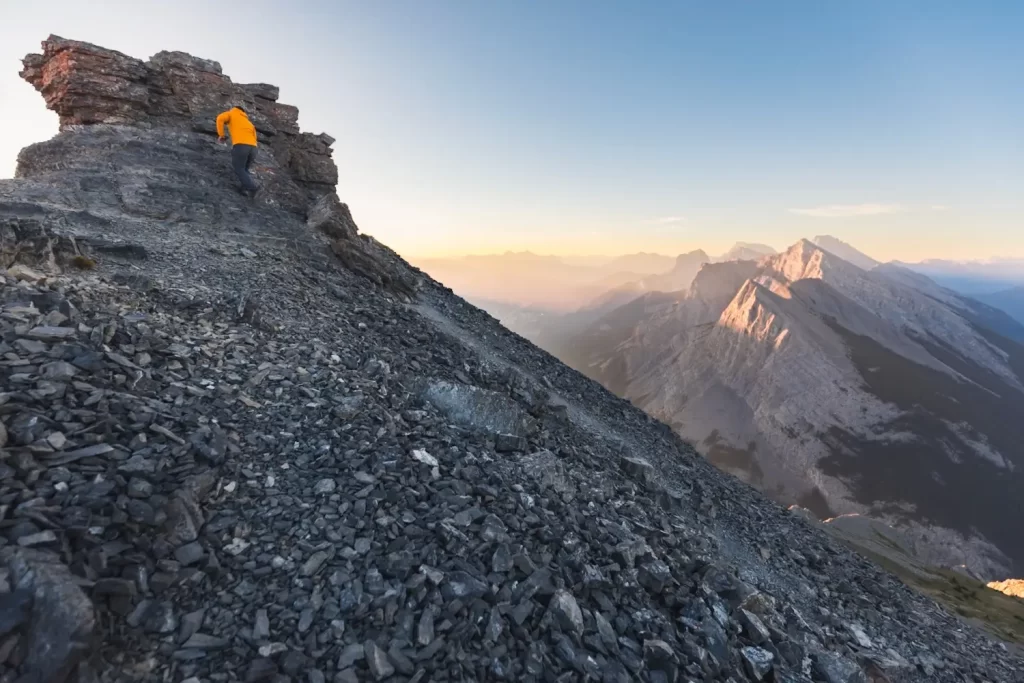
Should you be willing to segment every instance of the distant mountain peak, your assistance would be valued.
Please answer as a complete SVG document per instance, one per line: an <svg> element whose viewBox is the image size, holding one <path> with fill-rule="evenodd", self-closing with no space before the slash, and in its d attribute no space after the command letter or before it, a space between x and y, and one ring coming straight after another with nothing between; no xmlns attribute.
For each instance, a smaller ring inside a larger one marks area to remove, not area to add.
<svg viewBox="0 0 1024 683"><path fill-rule="evenodd" d="M710 256L703 249L697 249L677 256L674 268L678 269L681 267L692 267L694 264L699 265L711 262Z"/></svg>
<svg viewBox="0 0 1024 683"><path fill-rule="evenodd" d="M737 242L726 252L715 260L722 261L749 260L758 260L763 257L776 254L777 250L768 245L756 243L742 242Z"/></svg>
<svg viewBox="0 0 1024 683"><path fill-rule="evenodd" d="M870 270L880 265L880 262L863 253L851 245L835 237L828 235L820 235L813 238L813 243L831 253L865 270Z"/></svg>
<svg viewBox="0 0 1024 683"><path fill-rule="evenodd" d="M829 254L807 239L801 239L781 253L764 259L761 263L771 271L780 275L791 282L806 278L823 279L831 265L830 261L834 259Z"/></svg>

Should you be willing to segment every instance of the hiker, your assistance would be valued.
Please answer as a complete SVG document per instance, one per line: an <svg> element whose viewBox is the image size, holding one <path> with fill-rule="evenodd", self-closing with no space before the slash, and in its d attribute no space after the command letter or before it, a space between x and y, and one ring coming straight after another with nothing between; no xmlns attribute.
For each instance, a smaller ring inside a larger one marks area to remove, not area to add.
<svg viewBox="0 0 1024 683"><path fill-rule="evenodd" d="M232 145L232 163L234 171L243 186L243 193L253 198L260 189L250 174L249 170L255 159L257 144L257 136L255 127L249 119L245 110L242 106L237 105L219 115L216 120L216 127L220 142L225 142L225 124L229 129Z"/></svg>

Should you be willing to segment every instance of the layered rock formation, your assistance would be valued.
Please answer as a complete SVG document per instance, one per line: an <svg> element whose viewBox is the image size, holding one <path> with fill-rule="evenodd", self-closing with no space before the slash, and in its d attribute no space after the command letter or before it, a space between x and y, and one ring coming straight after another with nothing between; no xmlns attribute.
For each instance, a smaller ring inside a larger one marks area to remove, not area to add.
<svg viewBox="0 0 1024 683"><path fill-rule="evenodd" d="M292 219L272 220L281 210L307 220L331 242L334 253L352 270L401 294L411 294L410 279L395 272L391 253L368 237L360 235L347 206L340 202L334 192L338 177L331 150L333 137L300 132L297 107L277 102L278 87L265 84L233 84L216 62L177 52L161 52L146 62L90 44L52 36L43 42L43 53L26 56L22 76L42 94L48 107L60 116L61 133L52 140L28 147L19 156L16 176L39 183L46 202L14 212L22 222L43 217L65 227L64 239L100 224L128 238L140 222L155 221L209 225L233 231L251 230L258 223L281 239L292 239L306 231L295 229ZM215 143L216 115L235 104L244 104L260 135L260 145L254 175L263 188L254 213L240 198L225 196L220 190L236 186L226 148ZM53 183L54 174L66 177L58 190ZM177 201L182 193L192 200L184 204ZM260 215L262 221L246 221L246 217ZM88 137L74 134L88 128Z"/></svg>
<svg viewBox="0 0 1024 683"><path fill-rule="evenodd" d="M278 102L279 88L266 84L235 84L224 74L218 62L197 58L181 52L160 52L145 62L119 52L51 35L42 45L43 53L26 56L21 76L42 94L48 107L59 115L61 129L80 124L117 124L214 133L216 115L234 105L244 105L264 144L271 148L278 163L311 199L333 192L338 179L337 169L331 157L334 139L325 134L302 133L298 127L298 108Z"/></svg>
<svg viewBox="0 0 1024 683"><path fill-rule="evenodd" d="M0 186L0 562L0 681L358 682L519 681L861 683L871 681L1011 681L1023 660L745 486L713 469L670 431L510 332L357 231L347 207L269 150L259 172L267 194L254 204L236 193L225 153L173 93L183 83L225 82L211 64L180 54L141 63L82 44L51 41L50 57L29 58L29 71L68 123L57 137L23 151L18 178ZM189 75L162 81L153 73L172 63Z"/></svg>

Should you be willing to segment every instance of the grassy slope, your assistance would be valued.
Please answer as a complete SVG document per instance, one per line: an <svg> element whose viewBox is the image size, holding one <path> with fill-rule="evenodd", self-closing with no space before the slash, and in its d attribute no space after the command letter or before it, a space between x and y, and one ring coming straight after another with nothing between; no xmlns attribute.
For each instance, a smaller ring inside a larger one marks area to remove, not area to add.
<svg viewBox="0 0 1024 683"><path fill-rule="evenodd" d="M823 527L850 547L898 577L908 586L932 598L949 610L1002 640L1024 646L1024 600L1009 596L987 587L985 583L951 570L930 567L912 558L893 544L853 538L830 528L827 524Z"/></svg>

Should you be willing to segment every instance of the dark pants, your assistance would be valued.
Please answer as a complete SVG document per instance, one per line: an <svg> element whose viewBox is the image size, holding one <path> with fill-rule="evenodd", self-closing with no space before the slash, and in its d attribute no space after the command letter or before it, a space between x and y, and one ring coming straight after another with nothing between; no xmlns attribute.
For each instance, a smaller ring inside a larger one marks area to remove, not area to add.
<svg viewBox="0 0 1024 683"><path fill-rule="evenodd" d="M249 170L256 156L256 145L237 144L232 146L232 165L235 173L247 193L253 193L259 188L250 174Z"/></svg>

